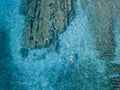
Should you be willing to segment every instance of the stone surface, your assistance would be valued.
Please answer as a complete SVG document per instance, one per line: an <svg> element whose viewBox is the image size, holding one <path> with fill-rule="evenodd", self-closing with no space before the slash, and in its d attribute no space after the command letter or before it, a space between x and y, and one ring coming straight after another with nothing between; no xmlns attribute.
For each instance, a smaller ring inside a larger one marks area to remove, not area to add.
<svg viewBox="0 0 120 90"><path fill-rule="evenodd" d="M53 0L25 0L24 3L24 8L23 6L24 12L23 12L27 17L27 21L26 26L24 30L23 39L22 45L25 47L33 49L34 48L42 48L48 46L52 43L54 43L54 46L56 46L58 42L58 35L63 32L68 24L69 20L69 17L72 12L72 1L70 0L57 0L59 1Z"/></svg>
<svg viewBox="0 0 120 90"><path fill-rule="evenodd" d="M108 72L110 74L120 74L120 64L117 64L111 63L107 66L109 67Z"/></svg>
<svg viewBox="0 0 120 90"><path fill-rule="evenodd" d="M116 0L117 1L109 0L90 0L89 3L87 10L87 13L90 24L92 26L91 30L95 39L96 47L97 50L101 53L100 57L102 58L100 59L108 60L112 60L114 58L115 44L113 32L113 24L120 8L120 6L117 4L120 4L120 1Z"/></svg>
<svg viewBox="0 0 120 90"><path fill-rule="evenodd" d="M116 77L112 79L113 90L120 90L120 77Z"/></svg>
<svg viewBox="0 0 120 90"><path fill-rule="evenodd" d="M107 74L110 75L120 75L120 64L110 63L111 64L107 65L108 69L107 70ZM113 90L120 90L120 77L116 76L118 77L114 76L110 81L111 85L112 83Z"/></svg>
<svg viewBox="0 0 120 90"><path fill-rule="evenodd" d="M98 50L100 53L99 59L106 60L106 61L110 60L114 60L116 56L115 55L116 44L115 37L115 33L113 32L116 32L114 27L118 16L119 16L120 4L120 0L89 0L88 4L84 4L83 10L85 10L85 14L86 12L88 17L89 23L91 27L90 32L91 30L94 40L95 40L96 50ZM108 75L119 75L120 73L120 64L109 63L108 61L109 65L107 65L107 69L106 71ZM111 79L110 83L112 84L113 90L120 90L120 77L115 77L115 76ZM86 2L83 0L84 1L80 0L84 3Z"/></svg>

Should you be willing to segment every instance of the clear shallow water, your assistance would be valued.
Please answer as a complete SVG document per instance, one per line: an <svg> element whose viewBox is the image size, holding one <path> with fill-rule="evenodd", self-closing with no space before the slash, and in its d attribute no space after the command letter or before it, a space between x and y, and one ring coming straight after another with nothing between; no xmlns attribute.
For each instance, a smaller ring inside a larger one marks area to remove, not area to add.
<svg viewBox="0 0 120 90"><path fill-rule="evenodd" d="M36 49L30 51L28 57L24 58L22 58L20 52L19 52L21 47L20 45L22 38L23 29L25 24L24 19L25 21L25 17L19 14L19 9L21 0L17 0L15 3L15 0L11 0L7 2L10 3L10 8L6 8L9 6L7 4L4 9L5 9L3 13L6 13L6 17L2 12L0 15L5 17L8 24L7 27L9 31L9 35L10 39L9 41L10 45L10 53L12 57L7 60L11 63L7 63L10 65L6 65L4 66L11 68L6 71L10 72L6 75L9 75L7 79L8 81L3 81L5 83L1 84L2 86L0 86L1 90L5 90L6 88L9 90L110 90L110 86L108 83L108 79L105 71L106 67L105 66L105 62L101 60L98 60L97 57L99 54L95 49L94 43L94 39L92 38L91 33L89 30L90 27L88 23L87 17L84 13L80 8L77 8L76 13L75 19L71 22L67 29L64 33L60 35L59 40L60 40L59 44L60 44L58 49L56 52L52 51L49 47L40 50ZM75 58L73 62L72 63L69 59L70 54L71 56L72 54ZM79 2L77 2L77 6L75 7L80 7ZM4 86L7 83L8 86ZM5 5L1 6L3 8L4 6ZM2 74L0 77L3 77ZM3 2L4 3L7 1Z"/></svg>

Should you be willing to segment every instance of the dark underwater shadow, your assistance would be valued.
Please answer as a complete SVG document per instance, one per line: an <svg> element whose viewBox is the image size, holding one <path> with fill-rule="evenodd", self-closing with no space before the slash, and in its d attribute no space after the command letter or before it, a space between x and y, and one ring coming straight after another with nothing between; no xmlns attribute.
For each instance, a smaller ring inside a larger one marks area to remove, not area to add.
<svg viewBox="0 0 120 90"><path fill-rule="evenodd" d="M6 88L10 85L8 85L9 83L9 65L10 61L9 63L11 55L10 54L9 43L10 39L9 41L8 29L7 31L4 24L0 22L0 90L9 90Z"/></svg>
<svg viewBox="0 0 120 90"><path fill-rule="evenodd" d="M8 24L3 20L0 20L0 90L25 90L24 87L25 86L18 85L17 82L18 82L21 75L16 65L14 64L13 59L11 54L10 43L10 34L9 36L10 32L10 28L8 28Z"/></svg>
<svg viewBox="0 0 120 90"><path fill-rule="evenodd" d="M0 21L0 90L17 90L12 87L16 87L16 84L12 84L13 82L16 83L16 78L13 74L13 73L18 74L16 65L13 63L13 59L11 55L10 46L10 42L9 31L11 31L7 28L7 24L4 24L6 23L2 20L0 20L4 22L1 23ZM18 76L17 78L19 78ZM21 90L23 90L22 88Z"/></svg>
<svg viewBox="0 0 120 90"><path fill-rule="evenodd" d="M10 52L9 47L9 36L6 31L5 29L0 26L0 60L9 58L11 56L9 50ZM4 30L3 31L3 29L4 29Z"/></svg>
<svg viewBox="0 0 120 90"><path fill-rule="evenodd" d="M6 15L7 17L9 13L11 8L10 3L11 0L0 0L0 90L9 90L10 76L11 72L10 71L10 60L11 58L9 44L10 44L9 31L7 28L8 25L6 21Z"/></svg>

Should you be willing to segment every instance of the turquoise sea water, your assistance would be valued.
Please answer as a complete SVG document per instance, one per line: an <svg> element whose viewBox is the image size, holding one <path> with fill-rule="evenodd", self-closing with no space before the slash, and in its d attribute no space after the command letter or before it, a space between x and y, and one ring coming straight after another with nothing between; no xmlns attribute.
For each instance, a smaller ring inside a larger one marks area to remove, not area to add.
<svg viewBox="0 0 120 90"><path fill-rule="evenodd" d="M20 53L22 36L24 25L25 27L25 18L27 18L19 13L19 12L21 1L22 0L5 0L0 1L1 6L0 11L1 11L0 16L0 39L0 51L1 55L0 62L0 68L1 72L0 77L1 82L0 83L0 90L111 90L111 87L109 83L109 77L106 73L105 71L106 69L105 62L96 58L100 54L95 50L94 39L91 35L90 27L86 15L82 9L77 7L80 7L80 3L81 2L77 1L76 8L76 14L74 19L67 28L67 30L59 36L59 46L57 50L58 51L51 51L50 47L42 49L37 49L31 50L26 58L22 58ZM115 34L120 31L119 30L119 24L118 26L119 18L118 19L115 28L117 28ZM70 55L74 56L74 60L72 63L69 59ZM119 49L116 49L116 55L119 54ZM118 56L115 61L118 63L117 61L120 57ZM119 46L119 42L116 38L116 42L117 40Z"/></svg>

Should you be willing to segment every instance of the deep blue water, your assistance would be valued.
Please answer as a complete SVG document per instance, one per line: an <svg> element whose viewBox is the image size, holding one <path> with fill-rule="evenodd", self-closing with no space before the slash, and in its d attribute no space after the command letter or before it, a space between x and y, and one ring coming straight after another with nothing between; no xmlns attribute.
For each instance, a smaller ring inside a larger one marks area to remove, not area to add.
<svg viewBox="0 0 120 90"><path fill-rule="evenodd" d="M22 58L20 53L22 36L24 25L25 27L25 19L26 17L21 15L19 12L20 4L21 4L21 0L0 0L0 90L111 90L111 87L109 83L109 77L110 76L106 75L105 69L106 70L105 62L96 58L100 54L95 49L94 40L92 36L86 14L83 12L81 8L77 8L77 7L81 7L78 1L76 6L76 14L74 19L67 28L67 30L62 34L59 36L60 44L58 49L56 52L52 51L49 47L47 48L42 49L38 50L39 49L30 50L28 57L24 58ZM120 42L119 44L117 33L119 32L119 16L118 18L115 25L116 32L114 32L116 35L116 39L117 45L119 46ZM118 63L120 49L118 46L116 50L116 51L116 57L114 61ZM69 59L70 55L74 55L75 59L72 63Z"/></svg>

